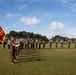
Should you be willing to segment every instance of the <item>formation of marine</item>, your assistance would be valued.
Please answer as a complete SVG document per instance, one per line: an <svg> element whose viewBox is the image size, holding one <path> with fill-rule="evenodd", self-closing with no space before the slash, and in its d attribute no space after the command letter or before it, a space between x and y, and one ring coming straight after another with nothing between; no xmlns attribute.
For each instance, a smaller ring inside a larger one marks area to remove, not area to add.
<svg viewBox="0 0 76 75"><path fill-rule="evenodd" d="M64 48L63 45L64 45L64 41L62 39L61 41L57 40L55 41L51 39L48 41L43 40L39 39L25 38L27 39L23 38L17 38L11 37L10 39L6 40L4 40L3 46L4 50L7 43L8 47L9 50L10 48L11 59L11 63L14 64L14 62L16 59L17 57L18 59L18 56L21 52L22 49L26 49L24 50L28 49L26 50L33 49L31 50L38 49L44 48L42 49L46 48L46 44L49 43L49 48L52 48L52 44L55 43L55 45L56 43L55 48L59 48L58 47L59 42L61 44L61 48ZM67 46L69 49L72 42L69 38L66 42L67 44ZM74 42L75 47L76 49L76 39Z"/></svg>

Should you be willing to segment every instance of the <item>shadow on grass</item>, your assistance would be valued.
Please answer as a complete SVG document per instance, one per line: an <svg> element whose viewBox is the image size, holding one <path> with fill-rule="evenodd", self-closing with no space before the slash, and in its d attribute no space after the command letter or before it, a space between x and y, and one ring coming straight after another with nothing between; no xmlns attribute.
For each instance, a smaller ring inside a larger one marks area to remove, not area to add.
<svg viewBox="0 0 76 75"><path fill-rule="evenodd" d="M28 51L23 51L23 53L18 57L20 58L18 58L16 63L28 62L33 61L42 61L44 58L41 56L40 51L36 50L26 50Z"/></svg>
<svg viewBox="0 0 76 75"><path fill-rule="evenodd" d="M39 58L29 58L25 59L19 59L16 63L28 62L33 61L41 61L41 59Z"/></svg>
<svg viewBox="0 0 76 75"><path fill-rule="evenodd" d="M43 50L49 49L47 50L51 49L49 50L61 49L76 49L76 48L43 48L45 49L41 48Z"/></svg>

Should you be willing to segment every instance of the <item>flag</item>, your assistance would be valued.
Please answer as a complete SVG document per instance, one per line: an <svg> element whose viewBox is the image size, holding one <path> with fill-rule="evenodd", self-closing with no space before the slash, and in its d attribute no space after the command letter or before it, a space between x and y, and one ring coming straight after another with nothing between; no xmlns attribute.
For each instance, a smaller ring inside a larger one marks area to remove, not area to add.
<svg viewBox="0 0 76 75"><path fill-rule="evenodd" d="M2 44L5 38L5 34L1 26L0 29L0 42L2 42Z"/></svg>

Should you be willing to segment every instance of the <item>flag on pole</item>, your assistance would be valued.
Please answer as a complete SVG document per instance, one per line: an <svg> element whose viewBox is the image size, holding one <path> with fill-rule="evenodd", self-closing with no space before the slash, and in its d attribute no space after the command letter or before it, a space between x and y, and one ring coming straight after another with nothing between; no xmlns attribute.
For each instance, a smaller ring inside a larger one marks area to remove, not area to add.
<svg viewBox="0 0 76 75"><path fill-rule="evenodd" d="M0 27L0 42L2 42L2 44L5 38L5 34L1 26Z"/></svg>

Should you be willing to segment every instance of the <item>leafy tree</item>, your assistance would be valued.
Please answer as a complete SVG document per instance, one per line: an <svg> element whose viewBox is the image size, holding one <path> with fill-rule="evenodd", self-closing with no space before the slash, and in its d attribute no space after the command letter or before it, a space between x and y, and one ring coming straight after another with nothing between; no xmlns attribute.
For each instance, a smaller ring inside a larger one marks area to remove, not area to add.
<svg viewBox="0 0 76 75"><path fill-rule="evenodd" d="M17 37L21 38L21 37L25 38L30 37L28 38L33 38L36 39L34 38L41 39L47 40L47 37L45 36L40 35L42 34L35 34L32 32L21 31L19 32L14 31L10 31L8 35L7 33L7 37L12 37L10 36Z"/></svg>

